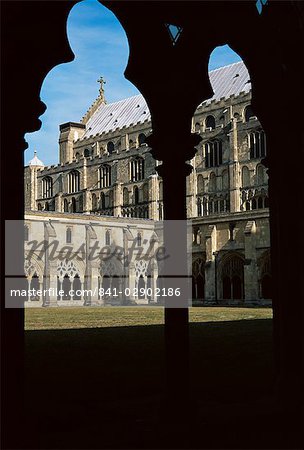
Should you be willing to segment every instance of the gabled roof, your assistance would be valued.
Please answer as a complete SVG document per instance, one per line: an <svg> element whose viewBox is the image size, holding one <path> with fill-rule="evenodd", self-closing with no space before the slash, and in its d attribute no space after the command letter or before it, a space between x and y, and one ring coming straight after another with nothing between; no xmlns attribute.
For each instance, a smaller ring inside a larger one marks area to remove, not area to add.
<svg viewBox="0 0 304 450"><path fill-rule="evenodd" d="M143 123L151 120L151 116L145 100L141 94L113 103L107 104L103 104L99 107L88 121L86 125L86 131L83 137L87 137L119 128L132 126L132 124ZM214 93L213 97L203 102L202 105L207 105L213 100L219 100L222 98L229 98L232 94L237 95L243 91L247 93L251 90L251 85L248 72L244 63L241 61L236 63L210 71L209 74L211 83Z"/></svg>

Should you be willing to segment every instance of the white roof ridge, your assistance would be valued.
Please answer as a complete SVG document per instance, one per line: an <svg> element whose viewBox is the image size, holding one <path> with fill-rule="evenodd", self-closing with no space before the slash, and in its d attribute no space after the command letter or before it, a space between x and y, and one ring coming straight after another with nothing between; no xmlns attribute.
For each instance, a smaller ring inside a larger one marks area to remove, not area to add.
<svg viewBox="0 0 304 450"><path fill-rule="evenodd" d="M244 65L246 68L244 61L240 60L242 61L239 61L226 65L219 67L215 69L213 69L209 71L208 72L208 73L212 73L219 70L230 67L235 65L240 64Z"/></svg>
<svg viewBox="0 0 304 450"><path fill-rule="evenodd" d="M86 130L81 140L100 134L112 132L147 122L151 121L151 114L145 97L140 93L130 97L121 99L113 103L101 104L90 118L86 124ZM248 93L251 89L250 76L244 62L239 61L234 63L223 66L208 72L214 95L210 98L205 100L199 105L208 105L210 102L228 98L232 96L238 96L241 92Z"/></svg>

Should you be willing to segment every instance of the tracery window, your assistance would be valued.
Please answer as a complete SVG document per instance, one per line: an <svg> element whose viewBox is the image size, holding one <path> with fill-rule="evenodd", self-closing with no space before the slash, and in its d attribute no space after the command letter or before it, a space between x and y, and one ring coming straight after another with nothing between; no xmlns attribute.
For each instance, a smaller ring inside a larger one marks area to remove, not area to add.
<svg viewBox="0 0 304 450"><path fill-rule="evenodd" d="M53 196L53 187L52 178L48 176L42 179L42 194L43 198L49 198Z"/></svg>
<svg viewBox="0 0 304 450"><path fill-rule="evenodd" d="M79 171L75 170L72 171L68 173L68 192L70 193L74 193L79 191L80 189L80 175Z"/></svg>
<svg viewBox="0 0 304 450"><path fill-rule="evenodd" d="M140 157L136 157L138 158L134 158L130 163L130 175L131 181L139 181L143 179L144 179L144 159Z"/></svg>
<svg viewBox="0 0 304 450"><path fill-rule="evenodd" d="M221 264L222 293L222 298L227 300L232 299L244 299L244 260L240 255L236 254L228 254L224 259Z"/></svg>
<svg viewBox="0 0 304 450"><path fill-rule="evenodd" d="M249 136L249 143L250 159L263 158L266 156L266 138L265 134L263 130L259 130L261 131L255 131L250 133Z"/></svg>
<svg viewBox="0 0 304 450"><path fill-rule="evenodd" d="M205 145L205 166L206 168L219 166L221 165L223 160L222 153L222 142L218 140L214 140L214 141L207 142Z"/></svg>
<svg viewBox="0 0 304 450"><path fill-rule="evenodd" d="M111 166L107 165L104 165L99 168L99 188L105 188L110 186L111 184Z"/></svg>

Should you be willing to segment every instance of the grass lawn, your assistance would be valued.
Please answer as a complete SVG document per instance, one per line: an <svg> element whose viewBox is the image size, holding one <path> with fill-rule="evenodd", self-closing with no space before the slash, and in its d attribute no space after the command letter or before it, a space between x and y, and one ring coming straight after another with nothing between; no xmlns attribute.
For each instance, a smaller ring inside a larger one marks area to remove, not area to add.
<svg viewBox="0 0 304 450"><path fill-rule="evenodd" d="M171 448L162 445L157 423L163 392L165 369L163 308L131 307L74 307L25 309L25 397L27 424L32 448L54 449L159 448ZM260 403L271 396L274 375L272 344L272 310L267 308L212 307L190 308L190 390L197 406L195 411L190 411L194 426L193 442L189 448L247 448L248 441L254 448L272 448L282 441L276 421L268 404Z"/></svg>
<svg viewBox="0 0 304 450"><path fill-rule="evenodd" d="M162 325L164 322L164 313L163 308L159 307L90 307L62 307L58 308L29 308L25 310L25 330L71 329L98 328L134 326L153 325ZM229 307L196 307L190 309L190 322L194 323L203 322L227 322L239 320L272 319L272 308L251 308Z"/></svg>

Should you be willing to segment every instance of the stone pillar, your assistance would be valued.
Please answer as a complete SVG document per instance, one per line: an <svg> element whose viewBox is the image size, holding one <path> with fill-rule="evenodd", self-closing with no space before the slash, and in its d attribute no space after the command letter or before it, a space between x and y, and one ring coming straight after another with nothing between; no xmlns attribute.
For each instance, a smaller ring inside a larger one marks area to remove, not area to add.
<svg viewBox="0 0 304 450"><path fill-rule="evenodd" d="M98 305L98 287L99 265L99 261L93 258L92 252L92 248L96 242L97 236L95 231L92 225L86 225L85 258L85 287L88 291L84 299L84 305Z"/></svg>
<svg viewBox="0 0 304 450"><path fill-rule="evenodd" d="M86 190L87 188L87 158L84 157L83 160L83 176L81 189Z"/></svg>
<svg viewBox="0 0 304 450"><path fill-rule="evenodd" d="M36 201L38 197L38 186L37 173L37 169L35 168L30 168L31 172L31 179L30 194L31 198L30 201L31 210L35 211L36 209L37 211L37 203Z"/></svg>
<svg viewBox="0 0 304 450"><path fill-rule="evenodd" d="M101 304L98 293L99 269L98 265L95 262L94 267L92 264L91 273L91 284L90 289L92 289L92 294L90 302L91 307L92 306L96 306Z"/></svg>
<svg viewBox="0 0 304 450"><path fill-rule="evenodd" d="M123 203L122 192L122 183L119 183L119 182L115 184L113 189L114 191L114 208L113 215L117 217L120 217L122 214L121 210L122 208L121 207Z"/></svg>
<svg viewBox="0 0 304 450"><path fill-rule="evenodd" d="M257 303L259 298L258 275L256 254L255 241L256 226L255 221L248 221L245 228L244 232L245 238L245 253L244 276L244 287L245 291L244 293L245 303L251 304L253 303Z"/></svg>
<svg viewBox="0 0 304 450"><path fill-rule="evenodd" d="M44 251L45 271L45 283L46 293L44 302L45 306L57 306L57 268L58 260L55 254L51 262L49 257L50 245L51 243L57 236L56 232L50 220L49 222L44 222L44 240L46 244L46 247Z"/></svg>
<svg viewBox="0 0 304 450"><path fill-rule="evenodd" d="M229 135L230 137L230 158L231 162L229 166L229 181L230 203L230 212L236 212L240 211L240 195L241 179L239 171L240 171L238 157L238 141L237 126L237 122L235 118L231 117L231 131Z"/></svg>
<svg viewBox="0 0 304 450"><path fill-rule="evenodd" d="M149 177L148 181L149 191L149 218L154 220L158 220L158 212L159 190L159 178L157 174L154 174Z"/></svg>
<svg viewBox="0 0 304 450"><path fill-rule="evenodd" d="M92 195L91 191L87 190L86 189L83 193L83 212L87 212L87 213L91 211L92 209Z"/></svg>
<svg viewBox="0 0 304 450"><path fill-rule="evenodd" d="M55 211L62 212L63 212L63 204L62 193L58 193L55 197Z"/></svg>
<svg viewBox="0 0 304 450"><path fill-rule="evenodd" d="M206 302L214 303L218 297L218 286L217 287L217 296L216 291L215 282L218 285L218 280L216 280L216 276L215 271L216 267L216 262L214 253L217 251L217 231L215 225L209 225L208 230L206 234L206 241L205 245L206 249L205 280L205 296Z"/></svg>
<svg viewBox="0 0 304 450"><path fill-rule="evenodd" d="M129 269L128 286L130 290L130 295L127 299L128 301L128 299L133 302L137 300L136 299L134 296L134 290L137 286L136 282L135 267L134 263L130 261L129 265Z"/></svg>
<svg viewBox="0 0 304 450"><path fill-rule="evenodd" d="M55 260L56 261L51 261L49 264L49 284L48 289L49 287L49 293L47 293L48 297L47 302L47 306L51 307L55 307L58 306L57 299L57 293L58 295L57 288L57 261Z"/></svg>

